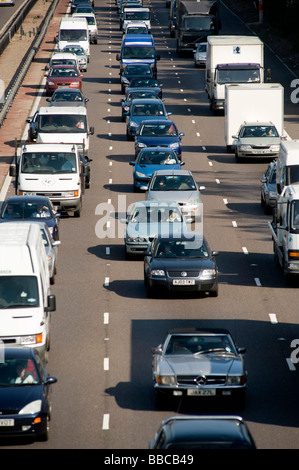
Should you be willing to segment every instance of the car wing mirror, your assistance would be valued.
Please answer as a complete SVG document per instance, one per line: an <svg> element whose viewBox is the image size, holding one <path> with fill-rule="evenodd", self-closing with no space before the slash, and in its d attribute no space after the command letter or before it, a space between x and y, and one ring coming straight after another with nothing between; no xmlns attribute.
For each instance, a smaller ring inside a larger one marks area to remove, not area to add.
<svg viewBox="0 0 299 470"><path fill-rule="evenodd" d="M94 135L94 127L90 127L89 132L90 135Z"/></svg>
<svg viewBox="0 0 299 470"><path fill-rule="evenodd" d="M129 165L134 166L135 166L135 161L131 161L130 160Z"/></svg>
<svg viewBox="0 0 299 470"><path fill-rule="evenodd" d="M185 165L185 162L183 161L181 161L179 162L181 166Z"/></svg>
<svg viewBox="0 0 299 470"><path fill-rule="evenodd" d="M199 186L199 191L205 190L206 189L205 186Z"/></svg>
<svg viewBox="0 0 299 470"><path fill-rule="evenodd" d="M152 354L157 354L161 355L163 350L162 349L161 345L160 345L157 347L152 348Z"/></svg>
<svg viewBox="0 0 299 470"><path fill-rule="evenodd" d="M246 348L244 347L238 347L237 350L238 353L241 354L245 354L246 352Z"/></svg>
<svg viewBox="0 0 299 470"><path fill-rule="evenodd" d="M218 256L219 255L219 251L212 251L212 256Z"/></svg>

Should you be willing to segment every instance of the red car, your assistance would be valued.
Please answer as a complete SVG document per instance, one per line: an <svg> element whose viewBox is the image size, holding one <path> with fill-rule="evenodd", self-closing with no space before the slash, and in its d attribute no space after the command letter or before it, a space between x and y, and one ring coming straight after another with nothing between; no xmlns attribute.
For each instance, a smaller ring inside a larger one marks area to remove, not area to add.
<svg viewBox="0 0 299 470"><path fill-rule="evenodd" d="M64 87L77 88L82 89L82 79L83 75L80 72L75 66L69 65L56 65L51 67L48 74L45 76L47 77L46 84L46 95L48 96L52 95L55 90L60 87Z"/></svg>

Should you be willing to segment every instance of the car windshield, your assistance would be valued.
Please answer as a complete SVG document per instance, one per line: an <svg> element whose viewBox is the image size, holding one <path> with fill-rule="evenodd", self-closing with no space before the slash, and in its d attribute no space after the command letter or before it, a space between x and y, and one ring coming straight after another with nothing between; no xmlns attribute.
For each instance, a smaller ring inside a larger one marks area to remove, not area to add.
<svg viewBox="0 0 299 470"><path fill-rule="evenodd" d="M148 91L150 92L129 92L127 95L126 99L127 101L131 101L134 99L151 99L151 98L155 99L157 96L157 95L154 91L152 92Z"/></svg>
<svg viewBox="0 0 299 470"><path fill-rule="evenodd" d="M260 82L260 73L258 69L250 69L247 68L243 69L221 69L216 71L217 78L216 79L217 83L221 84L230 83L239 83L256 82Z"/></svg>
<svg viewBox="0 0 299 470"><path fill-rule="evenodd" d="M161 175L157 174L154 178L150 188L151 191L193 191L196 189L196 185L192 176L190 175Z"/></svg>
<svg viewBox="0 0 299 470"><path fill-rule="evenodd" d="M181 215L177 208L164 207L162 205L159 207L137 207L132 213L130 218L130 222L135 223L145 223L150 224L148 223L169 222L182 222L183 220Z"/></svg>
<svg viewBox="0 0 299 470"><path fill-rule="evenodd" d="M123 73L124 76L131 76L133 75L138 76L143 75L147 75L151 76L152 75L150 67L146 66L148 65L131 66L131 65L126 67Z"/></svg>
<svg viewBox="0 0 299 470"><path fill-rule="evenodd" d="M154 59L155 57L155 48L151 46L125 46L123 49L123 59Z"/></svg>
<svg viewBox="0 0 299 470"><path fill-rule="evenodd" d="M8 200L1 209L1 219L28 219L33 218L33 219L41 217L43 218L43 220L51 219L53 216L49 203L46 203L46 201L35 203L37 202L24 202L10 201Z"/></svg>
<svg viewBox="0 0 299 470"><path fill-rule="evenodd" d="M64 101L65 101L72 102L70 101L82 102L83 100L81 93L78 91L63 91L57 90L59 91L55 91L52 97L51 101L59 102Z"/></svg>
<svg viewBox="0 0 299 470"><path fill-rule="evenodd" d="M22 386L27 385L40 384L41 380L38 369L32 359L6 359L2 362L0 362L0 386Z"/></svg>
<svg viewBox="0 0 299 470"><path fill-rule="evenodd" d="M174 125L170 123L166 123L168 124L143 124L141 127L139 135L146 137L177 137L178 135L177 131Z"/></svg>
<svg viewBox="0 0 299 470"><path fill-rule="evenodd" d="M126 32L126 34L148 34L148 31L146 27L145 27L139 26L141 27L127 27Z"/></svg>
<svg viewBox="0 0 299 470"><path fill-rule="evenodd" d="M68 46L63 49L63 51L68 52L75 53L77 55L83 55L85 54L84 49L80 46Z"/></svg>
<svg viewBox="0 0 299 470"><path fill-rule="evenodd" d="M156 165L173 164L177 163L177 160L173 152L167 151L149 151L141 152L136 163L142 165Z"/></svg>
<svg viewBox="0 0 299 470"><path fill-rule="evenodd" d="M87 127L86 116L82 115L74 114L70 115L64 114L47 114L43 115L38 115L38 126L39 132L44 133L87 133Z"/></svg>
<svg viewBox="0 0 299 470"><path fill-rule="evenodd" d="M181 258L179 257L188 258L209 258L209 253L207 247L202 238L191 237L189 240L171 240L161 239L157 245L155 249L154 257L159 258Z"/></svg>
<svg viewBox="0 0 299 470"><path fill-rule="evenodd" d="M183 28L187 30L191 30L195 31L202 30L211 30L213 27L213 18L210 16L204 16L200 17L196 16L198 17L187 17L183 18Z"/></svg>
<svg viewBox="0 0 299 470"><path fill-rule="evenodd" d="M29 276L0 276L0 309L10 309L22 307L26 308L39 307L39 297L38 288L37 277L28 275Z"/></svg>
<svg viewBox="0 0 299 470"><path fill-rule="evenodd" d="M156 79L152 78L132 78L130 82L130 87L159 87L159 85Z"/></svg>
<svg viewBox="0 0 299 470"><path fill-rule="evenodd" d="M278 133L275 127L276 126L243 126L240 132L240 138L265 137L279 137Z"/></svg>
<svg viewBox="0 0 299 470"><path fill-rule="evenodd" d="M131 111L131 115L134 116L165 116L164 109L162 104L154 103L156 104L147 103L145 104L136 104L132 106Z"/></svg>
<svg viewBox="0 0 299 470"><path fill-rule="evenodd" d="M88 39L87 34L87 30L84 29L82 30L77 29L73 30L69 29L63 30L64 29L60 30L60 40L63 41L68 41L72 42L79 41L87 41Z"/></svg>
<svg viewBox="0 0 299 470"><path fill-rule="evenodd" d="M178 355L185 354L189 355L194 354L198 355L208 353L216 353L220 352L226 354L236 354L235 348L229 336L224 334L216 335L191 334L181 335L177 335L173 334L175 335L171 335L165 349L165 355Z"/></svg>
<svg viewBox="0 0 299 470"><path fill-rule="evenodd" d="M59 65L71 65L76 66L76 59L52 59L51 62L51 67Z"/></svg>
<svg viewBox="0 0 299 470"><path fill-rule="evenodd" d="M199 43L201 44L198 44L196 51L197 49L197 52L206 52L207 50L207 45L203 43Z"/></svg>
<svg viewBox="0 0 299 470"><path fill-rule="evenodd" d="M36 174L63 173L73 173L77 171L76 154L71 152L51 152L41 153L43 152L35 153L31 152L23 153L21 163L21 172L24 173Z"/></svg>
<svg viewBox="0 0 299 470"><path fill-rule="evenodd" d="M74 67L70 68L65 67L63 68L59 68L55 67L55 68L50 69L49 76L52 77L77 77L79 76L78 72Z"/></svg>

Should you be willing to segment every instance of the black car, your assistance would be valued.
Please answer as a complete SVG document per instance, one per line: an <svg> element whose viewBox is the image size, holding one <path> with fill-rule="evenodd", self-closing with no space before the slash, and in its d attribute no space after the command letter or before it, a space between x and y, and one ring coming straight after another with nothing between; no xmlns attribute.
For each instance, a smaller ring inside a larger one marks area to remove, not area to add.
<svg viewBox="0 0 299 470"><path fill-rule="evenodd" d="M74 13L76 9L79 4L82 5L90 5L93 9L94 5L94 0L71 0L70 4L71 14L73 14Z"/></svg>
<svg viewBox="0 0 299 470"><path fill-rule="evenodd" d="M51 98L45 100L49 102L49 106L73 106L71 107L78 106L85 106L89 99L84 96L81 90L77 89L73 89L68 87L61 87L56 90L53 94Z"/></svg>
<svg viewBox="0 0 299 470"><path fill-rule="evenodd" d="M149 449L247 449L256 449L256 445L252 436L244 420L239 416L205 416L184 415L180 416L173 416L165 419L162 423L154 438L150 442Z"/></svg>
<svg viewBox="0 0 299 470"><path fill-rule="evenodd" d="M134 87L143 88L153 88L157 90L158 96L158 98L162 99L162 84L158 84L160 83L154 78L147 78L139 77L137 78L133 78L130 80L129 87L136 88Z"/></svg>
<svg viewBox="0 0 299 470"><path fill-rule="evenodd" d="M121 90L122 94L129 85L131 80L134 78L134 79L139 78L152 78L153 76L153 71L150 64L144 63L140 63L136 64L127 64L124 69L122 73L120 73Z"/></svg>
<svg viewBox="0 0 299 470"><path fill-rule="evenodd" d="M195 232L189 232L180 237L169 234L165 237L162 233L155 237L149 249L145 252L144 263L144 281L147 291L148 296L151 297L155 291L166 292L183 291L194 292L209 292L210 296L218 296L218 270L215 259L218 252L211 251L204 236Z"/></svg>
<svg viewBox="0 0 299 470"><path fill-rule="evenodd" d="M57 382L57 379L49 376L46 367L39 354L34 348L24 347L5 347L0 363L0 437L27 436L37 437L43 440L47 440L49 436L49 424L51 417L51 385Z"/></svg>
<svg viewBox="0 0 299 470"><path fill-rule="evenodd" d="M0 223L5 223L13 220L16 221L24 220L28 221L33 220L41 220L47 224L54 240L59 240L59 218L60 214L55 211L51 201L47 197L41 196L10 196L3 203L0 210ZM42 207L43 212L39 211Z"/></svg>
<svg viewBox="0 0 299 470"><path fill-rule="evenodd" d="M122 107L122 121L125 121L129 113L131 104L133 99L155 99L159 98L159 88L150 87L148 88L140 88L136 87L130 88L132 87L128 87L126 90L125 98L121 99Z"/></svg>

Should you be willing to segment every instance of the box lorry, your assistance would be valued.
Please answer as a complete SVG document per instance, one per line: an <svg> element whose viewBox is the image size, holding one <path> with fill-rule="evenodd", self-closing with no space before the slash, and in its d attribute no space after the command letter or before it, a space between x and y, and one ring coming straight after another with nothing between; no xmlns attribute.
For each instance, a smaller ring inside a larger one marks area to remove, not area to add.
<svg viewBox="0 0 299 470"><path fill-rule="evenodd" d="M39 224L26 222L2 222L0 226L0 257L1 261L0 272L0 310L1 314L0 331L0 341L6 346L27 346L37 348L46 359L50 344L50 318L51 312L56 310L56 296L50 293L50 286L48 262Z"/></svg>
<svg viewBox="0 0 299 470"><path fill-rule="evenodd" d="M299 140L288 140L281 143L280 149L277 160L276 173L276 183L277 193L280 194L285 186L296 184L299 184Z"/></svg>
<svg viewBox="0 0 299 470"><path fill-rule="evenodd" d="M299 183L285 186L278 198L277 199L276 208L274 209L273 220L268 222L272 237L273 243L274 259L277 265L282 269L287 281L291 281L297 278L298 280L299 270Z"/></svg>
<svg viewBox="0 0 299 470"><path fill-rule="evenodd" d="M240 128L245 122L253 124L258 122L275 126L281 139L284 138L284 89L282 85L277 83L250 83L243 84L225 85L224 131L225 142L228 152L235 149L235 141L238 137ZM277 157L279 147L275 147L275 151L268 148L271 142L269 138L267 142L255 141L256 151L256 155L264 155L268 154L268 156ZM243 156L240 154L235 154L239 157Z"/></svg>
<svg viewBox="0 0 299 470"><path fill-rule="evenodd" d="M10 166L10 176L16 177L16 194L26 196L43 196L48 197L56 208L61 212L74 212L75 217L79 217L82 209L82 200L85 189L85 177L83 160L80 157L79 150L77 146L73 144L29 144L21 147L20 155L15 155L14 161Z"/></svg>
<svg viewBox="0 0 299 470"><path fill-rule="evenodd" d="M196 47L197 43L202 42L206 42L208 36L220 33L219 32L220 27L218 1L207 1L177 0L176 11L176 36L177 40L176 47L177 54L180 56L185 52L192 52Z"/></svg>
<svg viewBox="0 0 299 470"><path fill-rule="evenodd" d="M45 143L69 143L77 145L80 151L87 156L89 151L89 135L94 135L94 128L89 126L88 122L87 109L83 106L78 107L66 106L50 106L48 107L40 107L36 112L32 119L28 119L29 124L28 139L30 142Z"/></svg>
<svg viewBox="0 0 299 470"><path fill-rule="evenodd" d="M206 90L210 104L210 108L214 113L224 110L225 92L225 85L228 83L232 84L253 83L264 83L264 43L256 36L247 36L219 35L217 36L208 36L207 41L207 53L205 77L205 84ZM268 73L268 79L270 79L270 70Z"/></svg>

